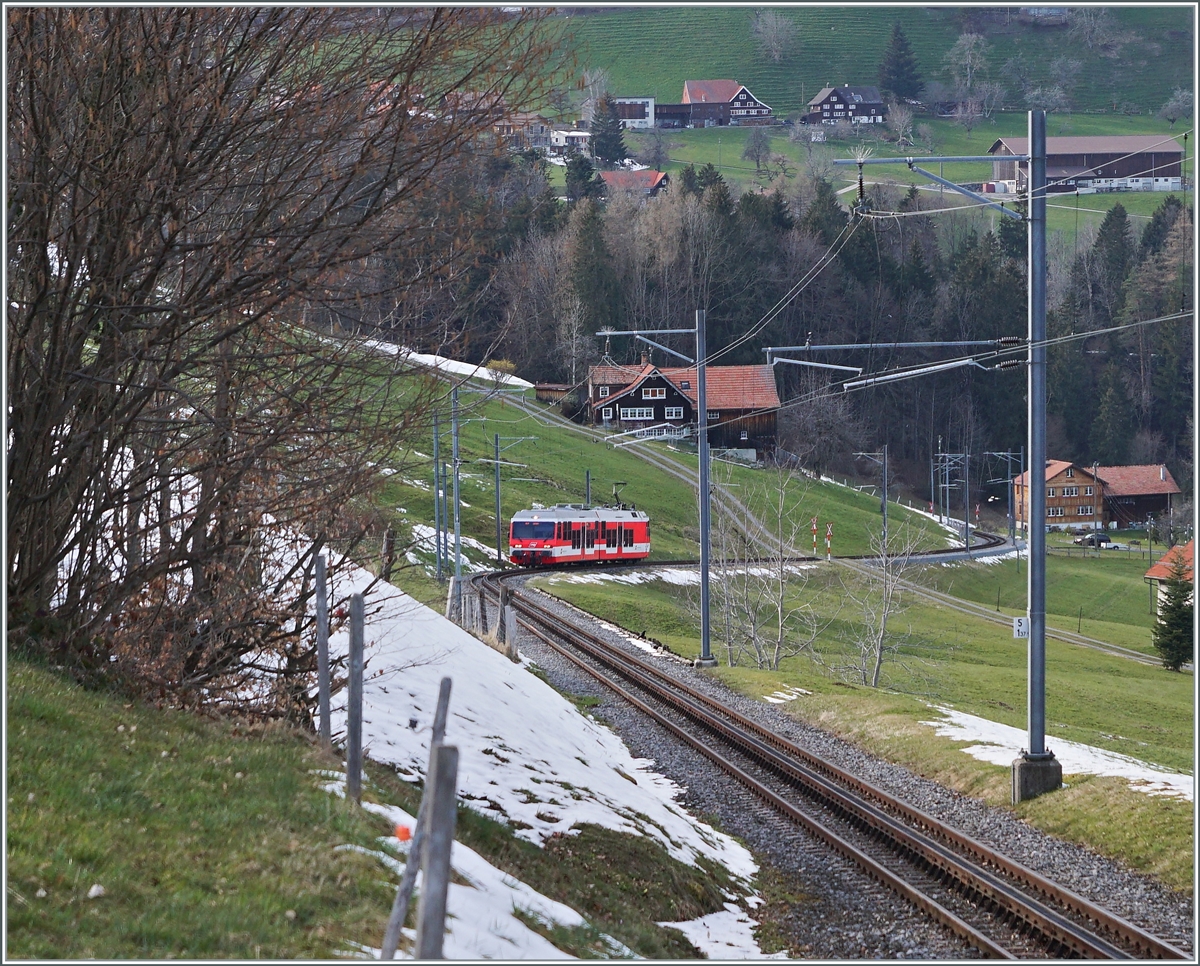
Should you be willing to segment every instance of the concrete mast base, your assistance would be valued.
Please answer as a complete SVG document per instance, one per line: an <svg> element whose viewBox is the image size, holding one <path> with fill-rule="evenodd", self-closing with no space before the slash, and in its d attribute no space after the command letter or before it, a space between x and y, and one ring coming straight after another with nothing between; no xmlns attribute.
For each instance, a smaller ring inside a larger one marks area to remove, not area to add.
<svg viewBox="0 0 1200 966"><path fill-rule="evenodd" d="M1062 784L1062 766L1052 755L1042 758L1019 757L1012 762L1012 792L1014 805L1060 788Z"/></svg>

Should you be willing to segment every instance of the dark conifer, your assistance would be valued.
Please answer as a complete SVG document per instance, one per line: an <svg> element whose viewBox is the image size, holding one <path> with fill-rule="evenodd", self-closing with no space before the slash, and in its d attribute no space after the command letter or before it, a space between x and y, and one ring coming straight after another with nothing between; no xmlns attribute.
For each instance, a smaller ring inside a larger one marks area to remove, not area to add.
<svg viewBox="0 0 1200 966"><path fill-rule="evenodd" d="M899 23L895 23L893 28L890 40L880 65L879 81L881 90L892 95L899 100L907 98L917 99L924 86L920 76L915 56L904 32Z"/></svg>
<svg viewBox="0 0 1200 966"><path fill-rule="evenodd" d="M616 106L610 95L606 93L599 98L592 120L592 152L596 159L609 164L613 164L625 160L629 155L623 139L623 130Z"/></svg>
<svg viewBox="0 0 1200 966"><path fill-rule="evenodd" d="M1194 616L1193 587L1188 565L1180 548L1175 548L1169 555L1169 575L1164 584L1164 593L1158 618L1152 633L1153 645L1162 658L1163 666L1173 671L1179 671L1183 664L1192 661L1194 657Z"/></svg>

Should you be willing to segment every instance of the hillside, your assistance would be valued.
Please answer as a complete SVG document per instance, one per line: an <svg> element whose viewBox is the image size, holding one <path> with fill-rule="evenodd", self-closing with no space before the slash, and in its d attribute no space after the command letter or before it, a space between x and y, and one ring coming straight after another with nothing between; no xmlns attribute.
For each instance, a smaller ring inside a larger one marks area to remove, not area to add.
<svg viewBox="0 0 1200 966"><path fill-rule="evenodd" d="M1037 27L1019 22L1015 8L988 10L917 7L882 9L834 7L779 8L795 26L795 39L779 63L771 63L757 53L749 28L753 7L687 7L567 12L581 70L606 70L612 91L623 94L653 96L664 102L678 102L686 79L733 78L746 85L782 117L796 112L825 85L877 84L879 62L895 22L907 33L925 83L950 80L943 71L944 56L963 31L982 33L990 45L986 72L1010 90L1006 108L1023 108L1016 85L1002 74L1006 63L1019 58L1026 77L1033 87L1054 84L1050 65L1066 52L1081 64L1068 91L1074 111L1153 114L1178 86L1191 89L1193 47L1192 14L1186 7L1110 8L1112 45L1089 48L1062 27Z"/></svg>

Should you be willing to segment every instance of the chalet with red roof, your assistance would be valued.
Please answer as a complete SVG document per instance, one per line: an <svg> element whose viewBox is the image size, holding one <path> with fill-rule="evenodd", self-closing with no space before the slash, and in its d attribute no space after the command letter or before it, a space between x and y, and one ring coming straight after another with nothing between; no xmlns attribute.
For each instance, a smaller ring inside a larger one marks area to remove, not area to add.
<svg viewBox="0 0 1200 966"><path fill-rule="evenodd" d="M733 80L722 79L718 80L685 80L681 103L676 105L660 104L655 107L656 125L666 127L697 127L767 125L773 123L773 108L759 100L744 86Z"/></svg>
<svg viewBox="0 0 1200 966"><path fill-rule="evenodd" d="M647 169L638 171L606 171L599 173L608 190L610 196L616 192L627 191L653 197L669 185L669 177L666 173Z"/></svg>
<svg viewBox="0 0 1200 966"><path fill-rule="evenodd" d="M591 423L621 432L643 430L646 436L690 435L696 424L697 372L694 367L660 368L644 360L640 366L601 365L588 368L588 413ZM710 446L714 448L755 450L758 456L774 451L777 433L777 414L780 404L773 368L765 365L705 367Z"/></svg>
<svg viewBox="0 0 1200 966"><path fill-rule="evenodd" d="M1194 585L1194 540L1190 540L1186 545L1173 547L1145 573L1144 578L1156 591L1156 611L1160 612L1166 592L1166 586L1172 575L1172 565L1177 560L1181 561L1186 569L1185 578Z"/></svg>
<svg viewBox="0 0 1200 966"><path fill-rule="evenodd" d="M1172 497L1181 492L1166 466L1162 464L1122 466L1086 466L1060 460L1047 460L1045 471L1046 501L1046 526L1051 529L1100 528L1106 526L1125 528L1144 523L1149 516L1158 517L1170 511ZM1013 479L1016 525L1023 529L1027 527L1028 487L1029 471Z"/></svg>

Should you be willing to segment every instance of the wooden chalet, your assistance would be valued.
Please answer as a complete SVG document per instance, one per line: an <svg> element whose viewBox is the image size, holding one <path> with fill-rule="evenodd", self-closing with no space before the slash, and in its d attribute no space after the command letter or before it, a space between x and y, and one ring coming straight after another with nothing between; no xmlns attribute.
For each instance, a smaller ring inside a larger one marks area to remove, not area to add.
<svg viewBox="0 0 1200 966"><path fill-rule="evenodd" d="M1186 567L1185 578L1194 585L1194 540L1189 540L1187 544L1173 547L1156 563L1148 569L1143 578L1150 585L1153 593L1156 613L1160 613L1166 593L1166 583L1171 577L1172 564L1178 558Z"/></svg>
<svg viewBox="0 0 1200 966"><path fill-rule="evenodd" d="M1164 464L1097 467L1079 465L1066 461L1048 459L1045 471L1046 501L1046 527L1050 529L1098 529L1108 526L1124 528L1144 523L1148 517L1169 512L1172 496L1181 492ZM1028 485L1029 471L1014 478L1014 514L1018 528L1027 529Z"/></svg>
<svg viewBox="0 0 1200 966"><path fill-rule="evenodd" d="M826 87L807 103L808 112L804 119L806 124L835 124L841 121L847 121L853 124L882 124L886 119L886 108L877 86L845 86L839 87Z"/></svg>
<svg viewBox="0 0 1200 966"><path fill-rule="evenodd" d="M647 169L636 171L606 171L599 173L611 197L614 192L627 191L652 197L668 187L670 179L666 173Z"/></svg>
<svg viewBox="0 0 1200 966"><path fill-rule="evenodd" d="M696 425L697 375L695 367L661 368L645 361L639 366L600 365L589 368L587 391L587 413L591 423L618 431L645 430L647 435L687 435ZM767 365L706 367L706 396L710 447L722 449L753 449L759 458L774 452L777 435L777 415L780 404L773 368Z"/></svg>
<svg viewBox="0 0 1200 966"><path fill-rule="evenodd" d="M496 121L493 128L504 146L513 151L521 151L533 149L544 150L550 148L552 125L546 117L540 114L529 112L515 112Z"/></svg>
<svg viewBox="0 0 1200 966"><path fill-rule="evenodd" d="M1172 138L1160 135L1046 137L1048 192L1128 190L1180 190L1183 147ZM1002 160L1007 156L1021 156L1028 152L1028 137L1004 137L996 140L987 151L998 159L993 165L994 180L1015 182L1017 192L1027 191L1028 161Z"/></svg>
<svg viewBox="0 0 1200 966"><path fill-rule="evenodd" d="M657 104L654 108L655 125L663 127L700 127L768 125L774 123L773 108L758 99L744 86L733 80L722 79L718 80L689 80L684 83L682 98L680 104Z"/></svg>

